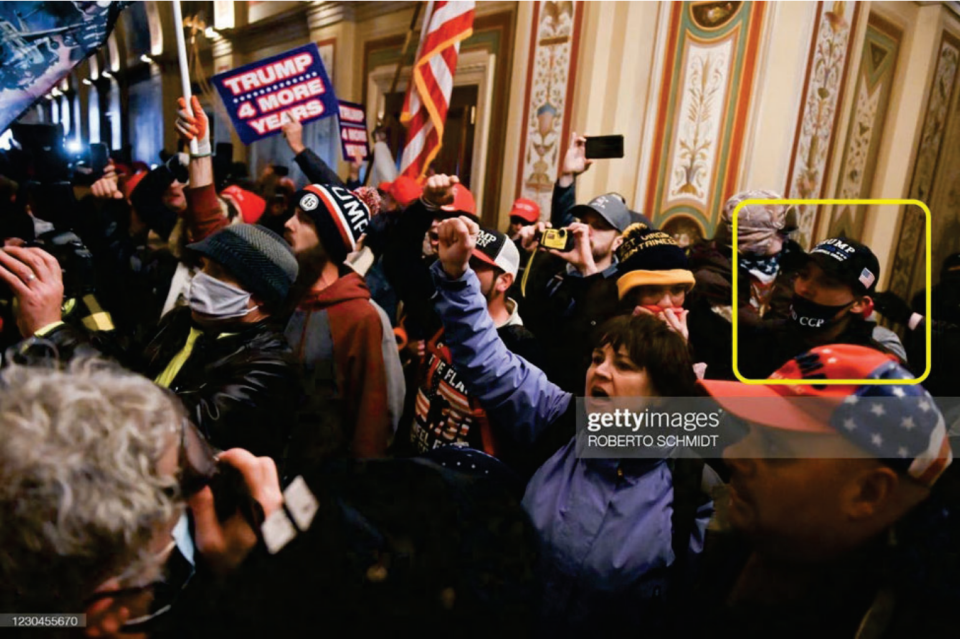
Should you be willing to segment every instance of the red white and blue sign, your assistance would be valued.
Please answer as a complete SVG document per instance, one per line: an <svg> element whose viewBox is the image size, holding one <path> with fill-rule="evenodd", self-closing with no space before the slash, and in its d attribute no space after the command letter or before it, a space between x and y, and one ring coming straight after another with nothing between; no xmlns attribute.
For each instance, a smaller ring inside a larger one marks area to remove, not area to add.
<svg viewBox="0 0 960 639"><path fill-rule="evenodd" d="M350 162L367 160L370 156L366 120L366 115L363 105L344 101L339 101L339 119L341 143L341 148L344 160Z"/></svg>
<svg viewBox="0 0 960 639"><path fill-rule="evenodd" d="M304 123L338 114L338 101L324 67L316 44L309 44L263 60L217 75L212 78L242 142L246 144L280 133L285 113Z"/></svg>

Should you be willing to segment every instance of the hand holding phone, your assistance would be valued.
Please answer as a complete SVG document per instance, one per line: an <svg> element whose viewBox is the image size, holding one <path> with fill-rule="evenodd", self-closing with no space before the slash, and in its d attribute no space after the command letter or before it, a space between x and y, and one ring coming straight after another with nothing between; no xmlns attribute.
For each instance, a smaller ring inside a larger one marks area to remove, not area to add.
<svg viewBox="0 0 960 639"><path fill-rule="evenodd" d="M606 136L595 136L586 138L585 149L585 157L588 159L601 159L624 158L624 139L623 135L608 135Z"/></svg>
<svg viewBox="0 0 960 639"><path fill-rule="evenodd" d="M593 161L586 158L585 151L586 138L573 131L569 145L564 157L560 174L558 178L561 187L565 188L571 186L576 176L586 171L592 165Z"/></svg>

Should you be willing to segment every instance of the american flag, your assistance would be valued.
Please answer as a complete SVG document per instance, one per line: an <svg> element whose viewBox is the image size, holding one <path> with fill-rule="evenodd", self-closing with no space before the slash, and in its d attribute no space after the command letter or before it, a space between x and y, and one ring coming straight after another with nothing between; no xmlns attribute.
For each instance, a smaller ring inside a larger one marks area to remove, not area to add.
<svg viewBox="0 0 960 639"><path fill-rule="evenodd" d="M925 485L932 485L953 460L944 418L933 397L920 385L888 385L863 385L850 395L832 415L831 424L836 430L875 456L904 471ZM870 373L866 378L890 380L914 378L913 374L894 362L888 362Z"/></svg>
<svg viewBox="0 0 960 639"><path fill-rule="evenodd" d="M812 414L826 409L830 427L861 449L928 486L933 484L954 459L944 417L934 398L921 385L905 383L914 378L914 374L899 364L894 357L864 346L847 344L833 344L818 347L796 357L772 375L771 379L808 379L811 385L771 386L777 394L807 402L805 410ZM854 380L852 385L817 385L817 379ZM887 384L855 384L855 380L878 380Z"/></svg>
<svg viewBox="0 0 960 639"><path fill-rule="evenodd" d="M422 177L441 147L444 126L459 53L460 42L471 36L475 9L475 2L458 2L432 1L427 4L421 37L400 121L407 127L407 142L401 159L401 174L416 179Z"/></svg>

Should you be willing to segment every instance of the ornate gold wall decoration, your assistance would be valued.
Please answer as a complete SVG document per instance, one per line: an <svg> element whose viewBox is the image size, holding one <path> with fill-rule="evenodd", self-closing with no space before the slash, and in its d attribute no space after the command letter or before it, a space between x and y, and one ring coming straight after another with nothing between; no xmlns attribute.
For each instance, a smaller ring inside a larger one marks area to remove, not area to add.
<svg viewBox="0 0 960 639"><path fill-rule="evenodd" d="M712 235L723 203L737 187L744 134L756 70L760 33L766 6L763 2L686 2L672 4L661 86L657 95L656 125L644 209L657 224L664 224L675 216L682 215L695 221L708 235Z"/></svg>
<svg viewBox="0 0 960 639"><path fill-rule="evenodd" d="M942 35L935 73L930 88L916 162L910 188L910 198L922 200L930 206L937 227L941 226L941 209L930 200L934 189L934 180L939 160L945 156L944 147L950 104L955 92L958 69L960 65L960 42L945 31ZM925 248L923 236L925 217L921 211L906 209L900 228L888 289L907 299L923 285L923 263L921 259ZM938 272L939 263L935 258L933 266L935 280ZM960 202L951 202L955 210L960 206Z"/></svg>
<svg viewBox="0 0 960 639"><path fill-rule="evenodd" d="M557 178L558 165L566 148L569 133L569 111L572 104L572 90L583 6L583 2L542 0L536 4L523 118L524 128L520 156L518 196L534 200L540 204L542 219L550 219L552 187Z"/></svg>
<svg viewBox="0 0 960 639"><path fill-rule="evenodd" d="M837 109L842 100L846 75L846 65L852 44L851 36L851 24L855 24L859 8L856 3L832 2L830 10L824 11L827 3L820 3L809 59L799 120L787 185L784 191L787 197L813 199L822 197L825 184L825 176L829 170L830 152L837 122ZM816 207L800 206L798 210L798 241L808 249L816 221ZM852 17L847 15L853 3Z"/></svg>
<svg viewBox="0 0 960 639"><path fill-rule="evenodd" d="M840 180L835 197L839 199L870 198L876 165L891 90L895 75L897 58L902 32L872 13L869 18L861 61L856 80L856 100L849 124L841 162ZM844 235L853 238L861 238L866 207L843 205L832 212L827 232L829 238ZM896 196L882 193L878 197Z"/></svg>

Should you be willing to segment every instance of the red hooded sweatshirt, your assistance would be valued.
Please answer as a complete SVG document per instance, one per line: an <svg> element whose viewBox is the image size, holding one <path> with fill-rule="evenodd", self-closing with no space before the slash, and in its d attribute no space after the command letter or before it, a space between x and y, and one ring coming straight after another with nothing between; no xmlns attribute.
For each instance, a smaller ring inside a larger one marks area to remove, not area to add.
<svg viewBox="0 0 960 639"><path fill-rule="evenodd" d="M384 360L384 333L380 315L370 300L370 293L362 278L355 273L349 273L321 291L309 291L293 314L286 328L286 336L304 367L308 380L326 376L334 381L336 397L342 400L344 416L343 432L331 434L326 439L334 449L323 452L337 454L349 453L358 458L381 457L385 454L393 430L388 407L387 375Z"/></svg>

